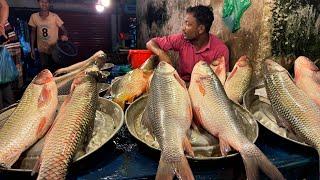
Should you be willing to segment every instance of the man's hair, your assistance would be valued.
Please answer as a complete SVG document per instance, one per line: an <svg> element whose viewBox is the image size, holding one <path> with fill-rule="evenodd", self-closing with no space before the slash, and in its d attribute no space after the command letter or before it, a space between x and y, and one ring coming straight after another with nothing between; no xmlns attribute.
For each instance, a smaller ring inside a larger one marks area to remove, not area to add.
<svg viewBox="0 0 320 180"><path fill-rule="evenodd" d="M214 20L214 16L213 12L212 7L200 5L196 6L191 6L187 8L186 12L189 13L193 14L193 15L196 19L198 24L204 25L205 27L206 32L209 32L211 27Z"/></svg>

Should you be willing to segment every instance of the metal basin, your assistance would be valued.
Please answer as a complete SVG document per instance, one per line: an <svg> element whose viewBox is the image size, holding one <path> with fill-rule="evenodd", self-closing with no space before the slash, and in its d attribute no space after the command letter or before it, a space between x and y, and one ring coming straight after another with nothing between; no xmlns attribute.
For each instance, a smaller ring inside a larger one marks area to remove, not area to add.
<svg viewBox="0 0 320 180"><path fill-rule="evenodd" d="M117 77L116 80L115 78L111 84L110 90L110 94L112 98L117 94L119 87L120 80L122 79L122 75L121 77Z"/></svg>
<svg viewBox="0 0 320 180"><path fill-rule="evenodd" d="M234 151L231 152L225 157L221 155L219 145L219 141L203 129L200 129L201 132L190 129L188 133L188 137L192 145L195 155L195 157L191 157L187 156L187 158L194 160L214 160L231 157L237 155L238 153ZM147 129L141 126L141 118L143 110L146 106L147 100L147 95L144 95L132 103L127 109L125 113L125 122L128 129L131 134L138 140L147 146L153 149L160 151L158 143L149 134ZM237 114L238 119L241 123L243 125L243 129L248 138L251 142L255 142L257 140L259 132L257 122L254 120L252 115L246 110L242 106L234 104L235 110Z"/></svg>
<svg viewBox="0 0 320 180"><path fill-rule="evenodd" d="M100 97L98 100L98 106L96 114L95 123L92 137L88 144L83 146L76 154L73 161L79 163L84 159L88 157L100 148L110 140L120 129L124 122L124 114L120 106L113 102ZM13 165L11 169L0 169L4 171L21 172L31 172L41 152L42 146L43 148L44 138L42 138L34 145L20 156L19 160ZM3 125L7 119L14 110L17 104L11 106L0 111L0 130ZM61 105L65 96L58 96L59 106Z"/></svg>
<svg viewBox="0 0 320 180"><path fill-rule="evenodd" d="M97 83L98 93L99 91L99 96L102 97L106 94L109 94L110 93L110 89L111 85L106 83Z"/></svg>
<svg viewBox="0 0 320 180"><path fill-rule="evenodd" d="M302 142L295 138L295 136L283 128L278 126L276 119L276 117L273 112L271 105L265 100L266 98L260 96L255 94L257 88L258 89L264 88L264 85L258 85L258 86L250 88L245 94L243 98L244 107L251 112L256 120L263 126L272 132L280 136L281 137L293 142L299 144L306 146L310 146L303 142Z"/></svg>

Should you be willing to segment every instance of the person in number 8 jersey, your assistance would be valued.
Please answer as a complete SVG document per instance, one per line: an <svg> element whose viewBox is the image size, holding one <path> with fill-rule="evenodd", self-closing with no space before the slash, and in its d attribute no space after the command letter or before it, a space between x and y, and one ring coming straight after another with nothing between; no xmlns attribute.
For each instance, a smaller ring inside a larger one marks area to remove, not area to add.
<svg viewBox="0 0 320 180"><path fill-rule="evenodd" d="M32 14L28 24L32 27L31 38L31 56L34 60L35 56L35 40L37 37L37 45L40 57L41 69L48 69L53 73L57 68L57 67L53 60L51 56L53 48L57 42L59 38L59 29L61 30L62 34L60 38L63 42L68 40L67 31L63 25L64 23L57 14L49 11L50 0L38 0L39 5L40 9L40 12Z"/></svg>

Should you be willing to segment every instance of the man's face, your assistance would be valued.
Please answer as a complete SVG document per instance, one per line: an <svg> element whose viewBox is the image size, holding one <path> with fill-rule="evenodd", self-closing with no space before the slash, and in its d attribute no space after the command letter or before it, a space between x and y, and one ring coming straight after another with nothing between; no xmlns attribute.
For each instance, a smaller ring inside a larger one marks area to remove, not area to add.
<svg viewBox="0 0 320 180"><path fill-rule="evenodd" d="M49 10L49 0L39 0L39 4L40 8L42 11L46 11Z"/></svg>
<svg viewBox="0 0 320 180"><path fill-rule="evenodd" d="M182 31L185 39L189 40L193 40L197 38L199 34L199 30L198 28L199 26L196 19L193 15L194 14L187 13L185 17Z"/></svg>

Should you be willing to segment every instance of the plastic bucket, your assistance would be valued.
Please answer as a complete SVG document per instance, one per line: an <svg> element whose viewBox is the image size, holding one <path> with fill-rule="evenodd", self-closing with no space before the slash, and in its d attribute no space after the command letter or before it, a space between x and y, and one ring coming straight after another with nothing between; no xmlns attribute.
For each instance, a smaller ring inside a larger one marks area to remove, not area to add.
<svg viewBox="0 0 320 180"><path fill-rule="evenodd" d="M61 66L68 66L72 64L73 64L73 60L78 54L78 50L77 48L72 42L68 41L58 41L55 46L52 52L52 57L55 62Z"/></svg>
<svg viewBox="0 0 320 180"><path fill-rule="evenodd" d="M138 68L152 55L154 54L149 50L129 50L128 57L129 62L131 65L133 69Z"/></svg>

